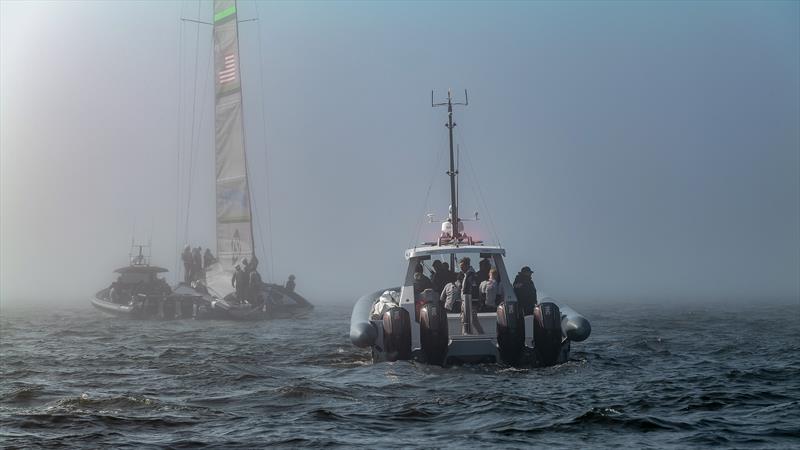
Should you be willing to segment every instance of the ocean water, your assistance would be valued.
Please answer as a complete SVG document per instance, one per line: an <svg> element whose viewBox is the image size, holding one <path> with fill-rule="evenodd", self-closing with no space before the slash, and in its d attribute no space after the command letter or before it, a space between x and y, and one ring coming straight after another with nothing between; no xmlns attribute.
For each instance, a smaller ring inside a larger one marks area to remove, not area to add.
<svg viewBox="0 0 800 450"><path fill-rule="evenodd" d="M406 362L370 364L368 352L351 346L348 338L350 305L319 306L308 319L244 323L207 321L132 321L105 317L87 304L58 309L5 307L0 313L0 446L10 448L183 447L244 448L278 446L525 448L540 446L648 448L714 446L745 448L800 448L800 303L761 305L754 303L737 305L648 305L572 304L592 322L594 332L587 342L574 344L570 362L553 368L527 369L483 365L441 368Z"/></svg>

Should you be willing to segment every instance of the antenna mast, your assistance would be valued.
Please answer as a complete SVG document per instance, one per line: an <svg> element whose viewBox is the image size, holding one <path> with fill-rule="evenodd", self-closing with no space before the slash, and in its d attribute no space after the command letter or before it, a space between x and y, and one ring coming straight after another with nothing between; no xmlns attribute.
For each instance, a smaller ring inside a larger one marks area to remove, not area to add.
<svg viewBox="0 0 800 450"><path fill-rule="evenodd" d="M450 178L451 202L451 222L453 226L453 237L457 239L460 238L459 224L460 222L458 212L458 202L456 184L456 179L458 172L455 166L453 139L453 128L457 125L453 121L453 105L459 105L468 106L468 95L465 88L465 102L453 102L453 98L450 89L448 89L447 101L440 103L434 103L434 93L432 90L431 97L432 107L447 106L448 110L448 121L445 125L449 131L449 149L450 165L447 174Z"/></svg>

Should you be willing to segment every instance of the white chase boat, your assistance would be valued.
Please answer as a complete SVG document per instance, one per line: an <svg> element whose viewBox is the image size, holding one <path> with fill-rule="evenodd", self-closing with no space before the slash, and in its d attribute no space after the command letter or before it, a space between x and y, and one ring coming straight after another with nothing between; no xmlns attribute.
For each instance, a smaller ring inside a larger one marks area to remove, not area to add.
<svg viewBox="0 0 800 450"><path fill-rule="evenodd" d="M150 264L149 246L132 244L132 250L138 249L138 255L133 250L129 256L129 265L115 270L118 275L116 280L109 286L97 292L90 300L91 304L99 310L112 316L135 319L159 319L163 320L187 318L194 318L199 308L205 303L201 297L193 293L181 293L172 290L165 280L157 275L167 272L167 269Z"/></svg>
<svg viewBox="0 0 800 450"><path fill-rule="evenodd" d="M451 204L449 218L442 223L442 231L439 239L406 250L407 270L399 287L378 290L360 298L352 308L350 338L355 346L371 349L373 361L415 360L438 365L465 363L501 363L528 366L548 366L568 360L571 342L585 341L591 331L589 321L567 306L558 304L549 298L541 298L534 309L532 303L528 314L518 301L504 262L505 248L477 242L466 233L458 212L456 177L453 148L453 105L466 103L454 103L449 91L447 101L433 106L447 106L450 144L450 164L448 174L450 178ZM498 272L502 295L495 298L497 302L496 309L477 303L471 298L461 299L464 315L446 310L439 293L433 289L421 290L419 269L432 265L440 268L445 261L452 269L465 256L475 265L482 260L484 265L488 262ZM473 314L474 308L482 308Z"/></svg>
<svg viewBox="0 0 800 450"><path fill-rule="evenodd" d="M249 286L237 293L232 281L237 265L245 269L248 262L257 261L254 244L253 219L245 143L238 29L239 24L236 0L214 0L213 5L213 47L215 90L215 119L216 249L217 261L206 268L204 280L194 282L190 285L182 283L175 292L201 295L205 301L196 318L213 318L243 320L264 319L278 317L295 317L313 309L313 305L299 294L280 285L258 281L258 287Z"/></svg>

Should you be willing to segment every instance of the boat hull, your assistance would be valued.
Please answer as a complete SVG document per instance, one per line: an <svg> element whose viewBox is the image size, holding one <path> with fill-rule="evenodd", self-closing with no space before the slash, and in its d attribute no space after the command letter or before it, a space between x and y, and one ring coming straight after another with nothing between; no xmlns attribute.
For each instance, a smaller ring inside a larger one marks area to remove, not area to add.
<svg viewBox="0 0 800 450"><path fill-rule="evenodd" d="M501 361L497 335L494 331L498 322L497 313L485 312L476 314L486 334L466 335L461 334L461 319L459 314L447 314L447 326L449 336L446 353L441 360L445 361L445 365L464 363L496 363ZM561 340L555 343L556 359L545 361L537 350L534 340L534 315L524 316L524 345L520 356L512 365L533 367L544 366L562 363L568 360L572 342L584 341L592 331L588 320L566 305L559 305L560 329ZM354 346L371 349L373 362L391 361L392 357L385 349L383 320L370 319L371 308L384 290L398 290L398 287L376 291L359 298L353 308L351 316L350 338ZM411 351L412 359L422 362L426 362L425 352L417 345ZM550 298L541 298L539 304L556 303Z"/></svg>
<svg viewBox="0 0 800 450"><path fill-rule="evenodd" d="M264 283L264 297L269 300L263 305L255 305L248 303L240 303L236 301L234 296L230 295L223 299L214 299L205 293L206 304L199 309L196 318L204 320L220 320L253 321L287 318L302 318L312 311L314 306L298 293L291 291L280 285L269 283Z"/></svg>
<svg viewBox="0 0 800 450"><path fill-rule="evenodd" d="M195 317L197 310L204 304L204 300L198 296L173 294L165 296L141 296L127 304L119 304L110 301L108 297L108 288L99 291L89 302L97 309L106 314L117 317L135 319L145 319L166 320L183 319Z"/></svg>

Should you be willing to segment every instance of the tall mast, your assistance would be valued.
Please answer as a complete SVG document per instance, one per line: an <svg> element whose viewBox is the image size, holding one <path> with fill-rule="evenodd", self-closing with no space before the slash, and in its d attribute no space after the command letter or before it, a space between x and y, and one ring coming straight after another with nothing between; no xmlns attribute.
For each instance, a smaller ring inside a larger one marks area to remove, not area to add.
<svg viewBox="0 0 800 450"><path fill-rule="evenodd" d="M453 237L456 238L460 237L459 226L458 203L456 183L456 178L458 174L455 165L454 149L453 132L453 128L457 125L453 120L453 105L468 105L468 96L465 89L465 103L454 102L449 88L448 93L447 101L442 103L433 103L433 90L432 93L432 107L442 106L447 105L448 111L448 121L444 126L448 128L449 134L449 155L450 161L449 170L447 174L450 178L451 208L451 213L450 215L453 227Z"/></svg>

